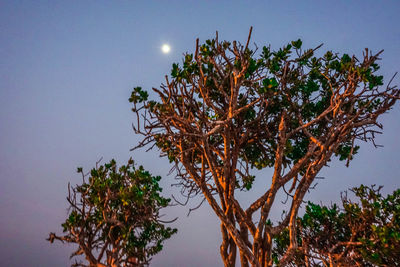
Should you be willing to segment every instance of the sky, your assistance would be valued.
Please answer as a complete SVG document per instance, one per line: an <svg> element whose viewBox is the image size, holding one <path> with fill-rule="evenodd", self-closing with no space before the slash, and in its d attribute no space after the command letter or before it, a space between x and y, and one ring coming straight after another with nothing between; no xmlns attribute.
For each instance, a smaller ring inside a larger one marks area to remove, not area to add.
<svg viewBox="0 0 400 267"><path fill-rule="evenodd" d="M128 100L132 87L139 86L148 89L159 86L170 71L173 62L181 62L183 52L193 52L196 38L202 41L214 37L217 30L220 39L246 41L250 26L254 26L252 41L261 46L270 44L277 49L292 40L301 38L305 47L315 47L323 43L322 51L330 50L361 56L363 49L367 47L376 52L383 49L381 73L387 82L400 68L400 29L398 22L400 1L388 1L356 0L352 1L256 1L190 1L101 1L10 1L0 0L0 250L1 266L70 266L69 254L75 249L72 245L51 244L44 240L50 232L61 233L61 224L67 214L67 183L79 183L80 177L75 171L78 165L89 171L102 156L104 162L114 158L122 164L132 157L155 175L162 175L163 196L179 195L177 188L171 188L175 177L166 175L170 167L167 159L158 157L158 151L129 151L139 140L130 127L133 117ZM384 114L380 121L384 126L384 134L376 139L385 147L376 149L369 143L361 144L360 152L347 169L342 162L334 161L320 173L324 177L306 199L327 204L340 200L340 192L362 183L384 185L383 192L388 193L400 187L400 162L399 157L400 107L398 103L388 114ZM172 227L177 227L179 232L165 243L164 251L154 257L151 266L223 266L218 252L220 241L219 223L207 203L186 217L189 208L197 205L201 199L197 197L187 207L172 207L163 211L165 219L179 217ZM247 194L240 197L244 203L265 190L260 182ZM162 43L170 43L171 51L168 55L161 52ZM267 170L257 176L268 180L271 173ZM400 84L397 76L393 84Z"/></svg>

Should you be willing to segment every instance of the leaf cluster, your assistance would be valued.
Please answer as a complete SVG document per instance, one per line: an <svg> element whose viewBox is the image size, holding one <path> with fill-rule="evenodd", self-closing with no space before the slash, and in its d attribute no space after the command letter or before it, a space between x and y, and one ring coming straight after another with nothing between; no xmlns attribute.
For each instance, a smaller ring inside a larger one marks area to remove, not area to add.
<svg viewBox="0 0 400 267"><path fill-rule="evenodd" d="M346 193L342 198L342 207L340 208L335 204L331 206L323 206L309 202L305 210L305 214L297 219L297 236L299 247L293 260L290 264L294 266L301 266L312 263L316 266L324 266L323 263L338 266L360 265L365 266L399 266L400 255L400 188L385 197L381 195L379 188L362 185L351 189L358 201L353 201L348 198ZM289 244L288 228L274 238L273 258L277 264L280 258L288 248Z"/></svg>

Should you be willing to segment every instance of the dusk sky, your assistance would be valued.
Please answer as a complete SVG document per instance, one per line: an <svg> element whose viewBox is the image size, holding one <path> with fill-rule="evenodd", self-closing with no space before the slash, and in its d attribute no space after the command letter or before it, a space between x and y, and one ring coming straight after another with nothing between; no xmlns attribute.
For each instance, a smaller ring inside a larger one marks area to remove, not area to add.
<svg viewBox="0 0 400 267"><path fill-rule="evenodd" d="M140 139L132 132L131 123L134 119L128 99L132 88L138 86L148 89L159 86L170 71L173 62L181 62L183 52L193 52L197 36L202 41L214 37L217 30L220 39L246 41L250 26L254 27L252 41L260 47L270 44L272 48L278 48L291 41L301 38L305 48L315 47L322 43L321 53L327 50L361 56L364 48L368 47L375 53L383 48L381 73L385 78L385 86L395 72L400 71L400 1L355 0L351 1L199 1L148 1L12 1L0 0L0 260L0 266L36 266L40 267L71 266L69 256L74 249L73 245L51 244L45 240L49 232L61 233L61 225L67 214L67 183L80 183L80 176L74 171L80 166L89 171L102 156L104 162L114 158L123 165L130 156L155 175L162 175L163 196L179 195L177 188L170 188L175 178L167 175L170 168L167 158L159 158L158 151L129 151ZM362 143L360 151L348 169L343 162L334 161L320 173L324 178L306 199L327 204L339 201L340 192L362 183L384 185L383 193L388 193L400 187L400 107L398 103L390 112L381 117L385 133L376 139L385 147L377 149L370 143ZM164 219L180 218L170 226L178 228L178 233L165 242L165 249L154 258L150 266L223 266L219 254L220 238L219 223L207 203L187 217L188 209L197 205L202 198L196 198L185 207L173 207L163 210ZM266 190L264 182L257 182L253 190L240 196L245 204ZM271 173L267 170L260 173L256 179L268 181ZM171 47L170 54L163 54L160 47L167 42ZM274 215L279 216L281 211L277 205ZM398 76L392 84L400 84Z"/></svg>

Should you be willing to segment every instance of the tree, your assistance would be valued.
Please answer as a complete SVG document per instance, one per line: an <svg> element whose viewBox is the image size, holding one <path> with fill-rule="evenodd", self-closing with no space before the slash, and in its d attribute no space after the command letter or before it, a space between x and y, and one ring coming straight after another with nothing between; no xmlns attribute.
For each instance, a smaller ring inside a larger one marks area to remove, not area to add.
<svg viewBox="0 0 400 267"><path fill-rule="evenodd" d="M346 194L342 196L342 209L335 204L329 207L315 204L309 202L303 217L297 219L297 242L301 244L289 266L400 266L400 188L384 198L380 193L380 188L361 186L351 190L359 200L355 202L351 201ZM277 263L289 246L289 230L287 229L274 238L273 258Z"/></svg>
<svg viewBox="0 0 400 267"><path fill-rule="evenodd" d="M62 224L64 235L58 236L51 232L48 239L52 244L56 240L63 242L78 244L78 248L71 256L71 258L80 255L84 255L88 263L76 262L71 266L85 266L96 267L143 266L148 264L152 256L160 251L163 247L162 243L176 233L176 229L165 227L161 222L159 213L160 209L167 206L170 200L158 195L162 191L158 183L161 177L153 176L141 167L135 169L133 160L129 159L128 165L117 168L116 162L112 160L107 164L92 169L90 173L84 174L82 168L78 168L78 173L82 173L82 185L68 186L69 193L67 198L69 205L69 214L66 221Z"/></svg>
<svg viewBox="0 0 400 267"><path fill-rule="evenodd" d="M130 98L135 116L134 131L144 137L135 149L146 146L158 147L173 165L183 193L188 197L201 193L221 221L222 242L220 252L225 266L234 266L238 247L242 266L271 266L273 262L272 254L273 238L288 228L290 244L278 263L282 266L291 261L299 247L296 237L296 218L304 197L320 170L335 156L347 161L347 165L359 149L358 141L372 142L382 126L377 120L379 116L389 110L399 97L400 91L389 84L383 88L383 77L376 74L380 52L374 55L366 48L361 60L346 54L341 55L329 51L320 57L313 55L318 48L303 50L301 40L294 41L274 52L269 46L264 46L259 53L249 48L251 29L246 44L242 45L238 42L219 41L218 36L200 45L197 38L194 55L186 53L182 65L172 64L171 77L166 76L166 83L154 89L160 99L148 100L149 94L140 87L135 87ZM249 207L242 206L235 196L236 190L250 191L255 179L253 169L273 168L273 174L269 188ZM272 224L269 217L278 193L285 191L291 201L283 219Z"/></svg>

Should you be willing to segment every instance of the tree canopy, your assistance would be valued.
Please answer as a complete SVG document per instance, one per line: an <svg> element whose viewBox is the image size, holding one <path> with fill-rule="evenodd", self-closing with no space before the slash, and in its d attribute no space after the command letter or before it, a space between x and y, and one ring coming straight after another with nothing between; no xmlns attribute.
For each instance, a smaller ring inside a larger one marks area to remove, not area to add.
<svg viewBox="0 0 400 267"><path fill-rule="evenodd" d="M162 250L163 241L171 237L178 230L167 227L160 221L160 209L166 207L170 201L160 195L161 189L158 183L161 178L160 176L153 176L141 166L136 169L131 158L127 164L118 168L114 160L92 169L88 174L84 174L82 168L78 168L78 173L82 173L82 183L74 187L69 185L68 190L69 215L62 225L64 233L61 237L51 232L48 240L53 243L54 240L77 244L78 248L71 256L71 258L80 255L84 255L88 264L76 261L72 266L94 266L99 267L104 266L118 267L143 266L148 264L152 256Z"/></svg>
<svg viewBox="0 0 400 267"><path fill-rule="evenodd" d="M306 194L320 170L335 156L349 163L358 150L360 141L373 142L382 127L377 118L390 109L399 97L400 91L389 84L383 87L383 77L377 74L380 51L374 55L366 48L361 58L329 51L320 56L316 55L319 47L304 50L301 39L291 42L276 51L269 46L249 48L251 30L246 43L219 41L218 35L202 44L197 39L194 53L187 53L184 57L182 64L173 64L171 74L159 88L152 88L159 97L149 100L149 94L140 87L135 87L130 98L136 117L134 127L136 133L143 135L143 139L135 148L157 146L173 165L183 193L187 197L202 194L221 221L222 242L220 250L225 266L234 266L238 247L242 266L271 266L273 262L273 238L288 230L288 246L278 261L281 266L293 260L296 252L301 246L296 238L297 228L297 214ZM241 205L234 194L238 190L250 191L256 177L253 170L271 168L273 172L269 188L248 207ZM270 223L270 216L277 193L283 191L288 195L291 201L285 217L280 222Z"/></svg>
<svg viewBox="0 0 400 267"><path fill-rule="evenodd" d="M297 241L301 248L296 251L295 256L288 265L293 266L399 266L400 262L400 188L385 197L380 192L381 188L362 186L350 189L358 201L352 201L347 194L342 195L342 208L336 205L326 206L316 204L309 202L306 208L305 214L297 219L296 232ZM279 258L283 256L289 245L289 230L287 228L274 238L273 257L275 263L279 263Z"/></svg>

